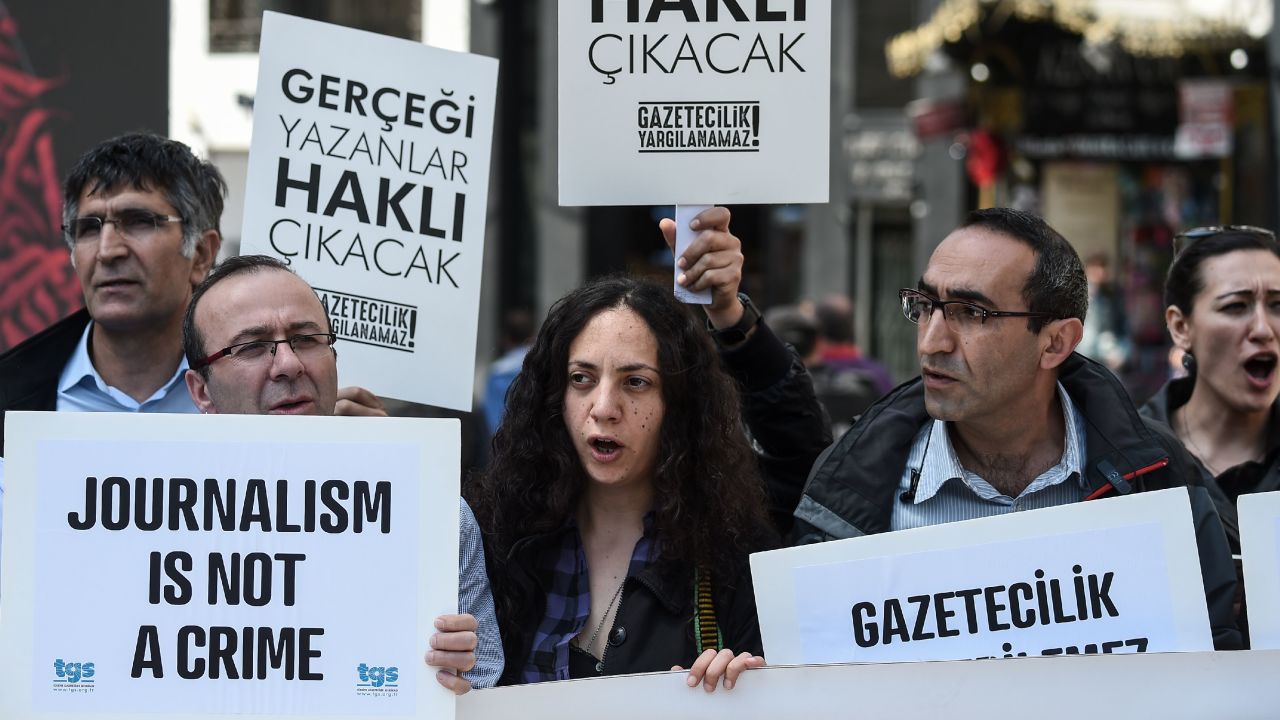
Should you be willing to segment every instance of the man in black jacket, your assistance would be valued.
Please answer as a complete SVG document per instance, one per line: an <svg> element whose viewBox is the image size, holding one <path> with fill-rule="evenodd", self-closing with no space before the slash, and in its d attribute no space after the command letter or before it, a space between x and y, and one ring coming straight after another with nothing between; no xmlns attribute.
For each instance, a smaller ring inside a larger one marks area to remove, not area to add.
<svg viewBox="0 0 1280 720"><path fill-rule="evenodd" d="M1230 611L1235 579L1221 524L1183 448L1165 431L1143 421L1117 379L1103 367L1073 352L1081 338L1087 302L1087 282L1080 259L1069 243L1039 218L1006 208L976 211L937 247L916 289L901 291L904 314L918 326L917 342L923 377L901 386L876 404L816 462L797 510L793 537L801 544L989 516L1147 490L1187 486L1190 493L1211 626L1218 649L1242 646Z"/></svg>

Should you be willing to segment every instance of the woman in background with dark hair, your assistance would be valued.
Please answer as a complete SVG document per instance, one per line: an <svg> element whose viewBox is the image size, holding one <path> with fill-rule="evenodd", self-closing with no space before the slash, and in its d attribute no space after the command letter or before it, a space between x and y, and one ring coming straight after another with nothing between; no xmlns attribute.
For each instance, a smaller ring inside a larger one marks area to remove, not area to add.
<svg viewBox="0 0 1280 720"><path fill-rule="evenodd" d="M707 228L681 260L688 287L713 289L710 334L667 289L622 276L598 280L568 294L552 307L507 397L507 414L495 438L493 464L468 494L486 533L492 583L507 660L502 683L511 684L690 667L689 684L731 688L742 670L764 664L747 555L771 547L777 536L769 515L766 487L742 425L740 392L724 369L716 345L732 339L751 359L728 360L745 380L747 407L770 404L774 428L790 425L812 436L799 448L811 455L794 466L809 464L826 443L821 414L801 365L761 323L749 301L736 293L742 260L737 239L728 233L728 211L717 207L698 216ZM777 433L752 423L760 445L779 447ZM781 480L798 494L804 474Z"/></svg>
<svg viewBox="0 0 1280 720"><path fill-rule="evenodd" d="M1217 507L1234 554L1240 553L1239 528L1235 502L1240 494L1280 489L1280 422L1276 402L1280 389L1280 248L1270 230L1243 226L1197 228L1177 236L1184 244L1168 272L1165 290L1167 327L1175 345L1183 351L1187 377L1170 381L1142 409L1143 414L1167 423L1196 460Z"/></svg>

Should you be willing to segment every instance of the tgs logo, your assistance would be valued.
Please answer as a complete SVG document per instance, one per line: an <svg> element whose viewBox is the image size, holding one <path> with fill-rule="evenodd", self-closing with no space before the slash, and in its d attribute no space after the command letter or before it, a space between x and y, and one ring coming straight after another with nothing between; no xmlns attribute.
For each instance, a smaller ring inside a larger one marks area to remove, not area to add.
<svg viewBox="0 0 1280 720"><path fill-rule="evenodd" d="M377 688L385 687L395 687L398 680L398 667L371 667L362 662L357 669L361 685Z"/></svg>
<svg viewBox="0 0 1280 720"><path fill-rule="evenodd" d="M70 684L92 684L94 675L94 663L66 662L60 658L54 661L54 669L57 677Z"/></svg>

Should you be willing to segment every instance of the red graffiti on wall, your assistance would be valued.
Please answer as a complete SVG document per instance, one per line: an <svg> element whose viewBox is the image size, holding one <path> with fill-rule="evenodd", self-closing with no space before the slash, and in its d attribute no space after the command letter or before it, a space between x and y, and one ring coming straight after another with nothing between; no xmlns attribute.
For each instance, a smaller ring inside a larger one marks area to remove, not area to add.
<svg viewBox="0 0 1280 720"><path fill-rule="evenodd" d="M13 346L68 314L81 303L81 295L60 230L60 187L55 164L51 123L56 113L43 105L43 96L62 81L37 77L28 70L19 38L17 23L0 8L0 351Z"/></svg>

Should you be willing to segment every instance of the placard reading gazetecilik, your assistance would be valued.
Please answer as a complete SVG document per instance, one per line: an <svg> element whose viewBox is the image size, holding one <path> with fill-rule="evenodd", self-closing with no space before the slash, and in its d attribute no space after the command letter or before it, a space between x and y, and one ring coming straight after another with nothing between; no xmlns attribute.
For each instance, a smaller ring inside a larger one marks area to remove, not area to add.
<svg viewBox="0 0 1280 720"><path fill-rule="evenodd" d="M761 103L757 101L717 101L675 102L643 101L638 104L637 129L640 153L735 152L760 152L760 138Z"/></svg>
<svg viewBox="0 0 1280 720"><path fill-rule="evenodd" d="M335 334L343 340L390 349L412 352L415 345L418 314L418 309L412 305L320 288L314 288L330 320Z"/></svg>

